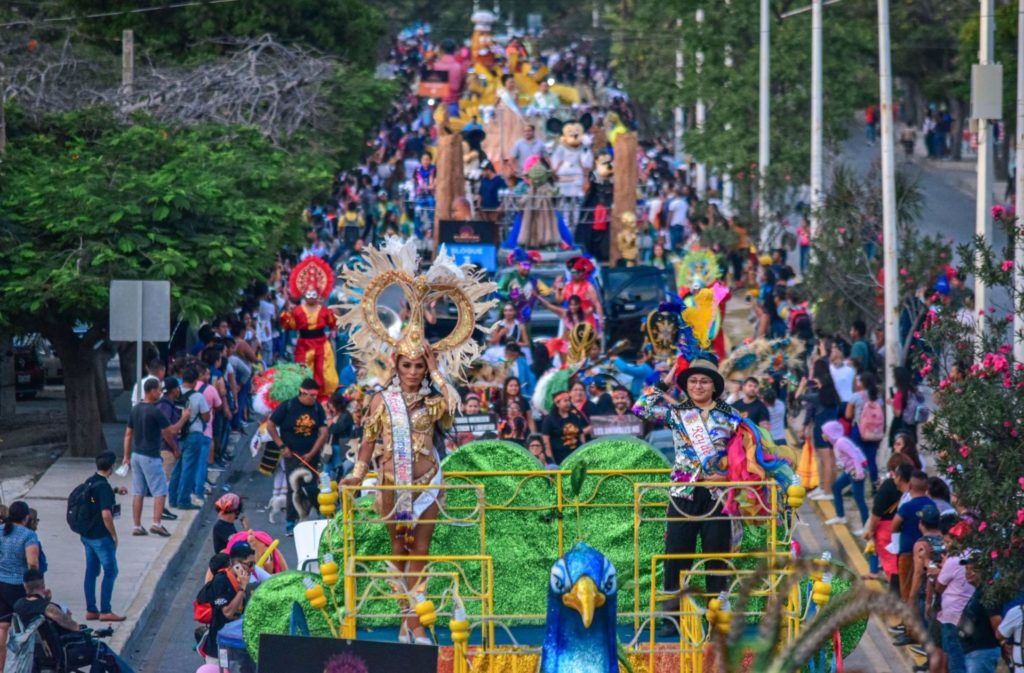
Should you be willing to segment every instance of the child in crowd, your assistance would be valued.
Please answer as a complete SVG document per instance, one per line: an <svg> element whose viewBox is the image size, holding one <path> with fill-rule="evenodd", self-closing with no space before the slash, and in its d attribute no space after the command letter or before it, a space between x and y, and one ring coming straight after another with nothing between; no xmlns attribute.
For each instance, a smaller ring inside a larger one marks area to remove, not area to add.
<svg viewBox="0 0 1024 673"><path fill-rule="evenodd" d="M865 483L867 459L860 448L846 436L842 424L838 421L829 421L822 426L822 435L833 447L837 466L841 470L832 487L836 516L826 521L826 525L846 524L843 499L843 492L847 486L851 486L854 500L861 516L862 525L868 521L868 510L865 498ZM859 537L863 532L863 526L852 532Z"/></svg>

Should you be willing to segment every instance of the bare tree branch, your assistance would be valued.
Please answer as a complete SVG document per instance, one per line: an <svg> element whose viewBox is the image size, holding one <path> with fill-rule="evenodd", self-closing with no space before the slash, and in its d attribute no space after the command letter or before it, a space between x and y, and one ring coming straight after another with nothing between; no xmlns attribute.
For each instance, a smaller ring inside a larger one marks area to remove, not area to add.
<svg viewBox="0 0 1024 673"><path fill-rule="evenodd" d="M300 130L325 132L335 127L337 121L329 106L330 87L342 65L335 59L300 47L284 45L268 34L255 39L220 41L236 49L228 57L192 68L137 64L132 92L128 94L120 88L119 60L112 57L104 60L78 57L69 35L60 46L40 45L27 49L28 40L4 40L0 52L0 77L4 82L4 97L15 100L32 116L63 112L91 105L108 105L124 120L141 111L159 120L189 123L214 122L255 126L276 143Z"/></svg>

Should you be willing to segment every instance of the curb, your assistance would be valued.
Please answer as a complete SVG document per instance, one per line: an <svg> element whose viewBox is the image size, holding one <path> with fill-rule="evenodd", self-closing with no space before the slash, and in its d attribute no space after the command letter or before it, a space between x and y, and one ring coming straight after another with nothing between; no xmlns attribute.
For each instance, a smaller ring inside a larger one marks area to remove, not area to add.
<svg viewBox="0 0 1024 673"><path fill-rule="evenodd" d="M187 541L200 521L203 509L190 512L191 518L176 548L172 553L160 556L154 564L150 566L147 575L158 573L158 578L152 588L147 592L144 587L136 594L127 610L127 614L138 614L139 618L135 622L119 647L112 647L119 655L130 650L137 636L148 627L153 616L153 611L147 609L154 595L167 590L172 583L170 574L166 572L167 568L182 561Z"/></svg>

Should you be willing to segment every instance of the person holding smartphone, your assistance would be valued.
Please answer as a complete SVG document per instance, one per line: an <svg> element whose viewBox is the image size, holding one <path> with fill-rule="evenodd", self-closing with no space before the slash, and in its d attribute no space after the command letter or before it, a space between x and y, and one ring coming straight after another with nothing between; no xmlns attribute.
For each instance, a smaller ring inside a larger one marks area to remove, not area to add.
<svg viewBox="0 0 1024 673"><path fill-rule="evenodd" d="M208 663L218 664L217 634L228 623L242 617L247 599L251 574L256 562L255 551L248 543L236 543L230 550L230 561L227 567L220 570L212 581L209 597L213 608L211 623L204 649Z"/></svg>

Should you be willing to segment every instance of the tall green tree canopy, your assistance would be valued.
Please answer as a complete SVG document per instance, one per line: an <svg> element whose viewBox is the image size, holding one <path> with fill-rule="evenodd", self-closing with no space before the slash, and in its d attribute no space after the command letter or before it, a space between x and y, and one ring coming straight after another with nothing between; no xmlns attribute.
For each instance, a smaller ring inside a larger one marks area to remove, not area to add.
<svg viewBox="0 0 1024 673"><path fill-rule="evenodd" d="M51 342L64 365L69 424L69 445L73 455L91 455L104 445L95 385L97 362L92 349L106 336L109 283L114 279L170 279L174 318L203 319L235 305L238 290L264 275L282 244L299 236L296 218L305 200L331 180L328 160L311 153L291 153L275 148L256 130L213 125L179 126L156 124L142 117L128 127L115 122L109 110L94 109L33 121L12 111L8 149L0 164L0 324L14 333L38 332ZM76 325L87 327L83 336L74 331Z"/></svg>
<svg viewBox="0 0 1024 673"><path fill-rule="evenodd" d="M616 68L625 87L647 112L654 131L670 134L673 106L684 105L691 114L699 99L706 105L706 120L703 132L689 127L684 138L687 152L713 168L729 172L748 170L757 162L759 66L759 4L755 2L716 2L636 0L620 5L613 43ZM795 3L772 2L771 35L771 163L776 171L802 183L807 180L810 131L811 33L809 12L783 19L780 14ZM877 96L877 80L873 72L877 42L870 17L860 8L848 3L826 7L824 21L824 98L826 142L844 138L854 111ZM677 85L675 75L676 49L683 50L683 81Z"/></svg>

